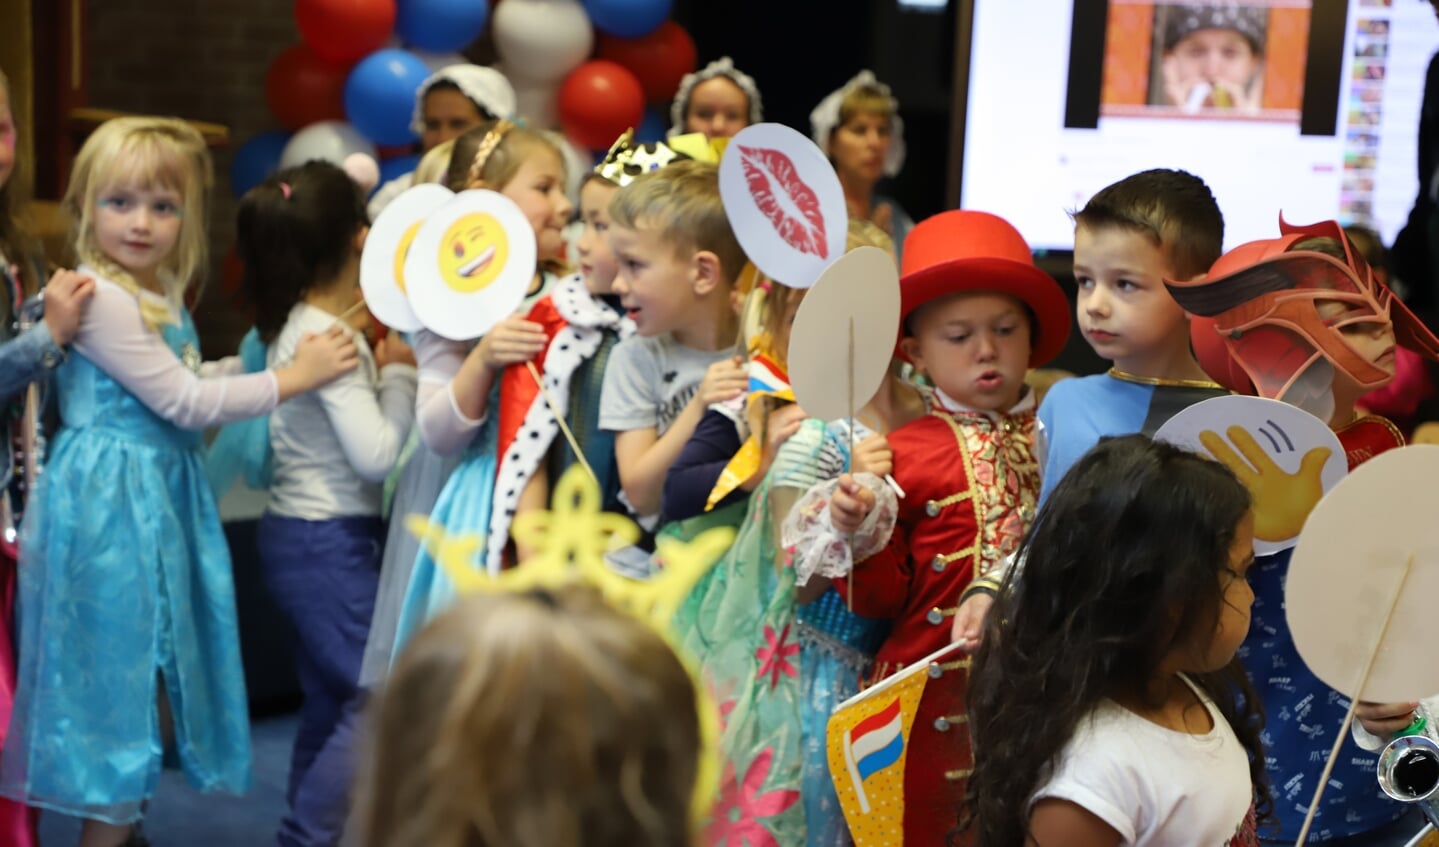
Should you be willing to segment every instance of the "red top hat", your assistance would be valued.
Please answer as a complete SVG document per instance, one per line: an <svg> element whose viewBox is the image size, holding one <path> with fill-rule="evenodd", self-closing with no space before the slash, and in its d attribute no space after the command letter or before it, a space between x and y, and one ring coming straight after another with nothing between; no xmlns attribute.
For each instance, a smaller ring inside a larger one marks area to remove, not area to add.
<svg viewBox="0 0 1439 847"><path fill-rule="evenodd" d="M901 334L909 316L920 306L944 295L971 292L996 292L1016 297L1028 306L1034 318L1029 366L1038 367L1050 361L1063 349L1071 329L1069 301L1056 280L1035 265L1030 248L1017 230L1008 221L989 213L955 209L932 216L914 226L903 243L901 281Z"/></svg>

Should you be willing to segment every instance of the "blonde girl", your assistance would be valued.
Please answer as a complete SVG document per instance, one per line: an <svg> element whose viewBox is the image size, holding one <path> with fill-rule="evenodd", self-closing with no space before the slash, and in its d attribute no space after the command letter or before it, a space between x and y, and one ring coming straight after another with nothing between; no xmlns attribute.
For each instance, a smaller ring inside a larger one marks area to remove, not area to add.
<svg viewBox="0 0 1439 847"><path fill-rule="evenodd" d="M502 320L477 343L449 341L425 330L417 333L415 350L420 370L416 424L423 444L438 455L465 454L432 506L431 517L453 532L489 533L497 466L499 380L505 367L533 360L548 342L544 327L523 317L563 271L563 229L575 207L565 193L566 177L562 152L546 134L502 120L490 121L456 139L446 183L454 190L483 189L497 191L515 203L534 229L538 261L527 296L518 313ZM394 627L396 648L434 611L448 604L451 597L449 582L440 576L428 554L420 550ZM414 506L396 502L394 513L401 516L415 510Z"/></svg>
<svg viewBox="0 0 1439 847"><path fill-rule="evenodd" d="M200 429L271 411L282 400L325 384L355 366L355 346L340 332L309 337L298 346L292 365L245 376L237 359L204 364L183 297L205 264L205 205L211 164L200 135L183 121L131 116L106 122L84 143L63 204L74 219L80 272L96 279L95 295L73 339L73 351L55 375L62 425L52 443L47 470L26 514L21 537L19 601L21 655L14 713L0 766L0 793L12 799L84 819L81 847L109 847L126 843L155 789L166 749L173 751L190 782L201 790L244 791L249 781L248 713L239 654L228 549L202 462Z"/></svg>

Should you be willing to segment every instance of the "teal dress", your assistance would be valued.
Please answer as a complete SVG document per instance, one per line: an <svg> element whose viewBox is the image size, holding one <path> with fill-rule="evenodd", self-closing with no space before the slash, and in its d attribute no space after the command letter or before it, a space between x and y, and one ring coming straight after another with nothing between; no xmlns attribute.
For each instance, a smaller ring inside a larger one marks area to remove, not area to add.
<svg viewBox="0 0 1439 847"><path fill-rule="evenodd" d="M14 715L0 764L0 794L41 808L122 825L140 819L144 802L155 794L164 756L157 709L157 685L163 682L173 716L178 763L197 790L244 792L250 781L249 721L239 646L230 555L203 460L201 433L183 430L159 417L92 362L75 352L55 375L63 422L22 528L18 610L20 663ZM198 361L196 332L187 314L181 325L164 327L163 340L184 362Z"/></svg>
<svg viewBox="0 0 1439 847"><path fill-rule="evenodd" d="M719 521L732 509L743 515L732 547L699 581L670 624L682 654L696 665L722 715L723 729L720 739L721 787L702 840L710 844L766 844L775 847L807 847L805 808L801 801L804 776L804 680L801 676L802 648L798 633L794 571L781 561L779 540L775 537L771 494L778 488L806 489L814 482L823 425L809 421L788 441L751 497L693 520Z"/></svg>
<svg viewBox="0 0 1439 847"><path fill-rule="evenodd" d="M430 521L443 527L451 535L471 535L483 539L486 535L492 507L497 469L498 414L490 413L442 488L429 517ZM409 640L421 630L428 621L448 608L456 598L456 586L425 545L419 544L400 610L391 655L391 663L397 660ZM470 564L477 569L486 570L485 547L481 542ZM498 390L497 384L490 395L491 409L497 408Z"/></svg>

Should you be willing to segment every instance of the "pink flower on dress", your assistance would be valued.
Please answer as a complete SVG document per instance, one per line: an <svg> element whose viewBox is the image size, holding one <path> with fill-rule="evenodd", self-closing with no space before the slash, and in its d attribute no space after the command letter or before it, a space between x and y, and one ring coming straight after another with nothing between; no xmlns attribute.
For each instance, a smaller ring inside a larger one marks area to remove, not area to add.
<svg viewBox="0 0 1439 847"><path fill-rule="evenodd" d="M710 847L779 847L775 836L759 821L782 814L799 800L799 791L786 789L760 793L768 777L774 754L772 746L760 752L748 767L742 783L736 783L733 762L727 762L720 795L713 810L713 816L702 843Z"/></svg>
<svg viewBox="0 0 1439 847"><path fill-rule="evenodd" d="M720 723L721 733L727 728L730 716L737 705L735 700L730 700L720 704L717 708Z"/></svg>
<svg viewBox="0 0 1439 847"><path fill-rule="evenodd" d="M791 625L787 623L777 636L771 625L765 625L764 632L765 643L756 652L756 657L761 663L757 678L762 679L767 675L771 677L770 685L772 690L778 686L781 675L798 677L798 671L789 659L800 652L800 645L791 643L786 644Z"/></svg>

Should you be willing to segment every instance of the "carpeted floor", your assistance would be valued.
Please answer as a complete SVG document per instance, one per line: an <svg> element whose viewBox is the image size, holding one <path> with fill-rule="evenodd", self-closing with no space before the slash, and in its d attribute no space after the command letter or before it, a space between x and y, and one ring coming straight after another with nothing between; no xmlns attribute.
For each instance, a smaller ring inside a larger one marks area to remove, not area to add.
<svg viewBox="0 0 1439 847"><path fill-rule="evenodd" d="M291 748L297 725L297 715L288 714L258 720L252 725L253 779L251 790L243 797L227 795L203 795L190 788L178 771L166 771L144 825L145 833L154 847L263 847L274 843L274 833L285 810L285 791ZM41 847L72 847L77 844L80 826L77 820L54 814L45 814L40 822Z"/></svg>

